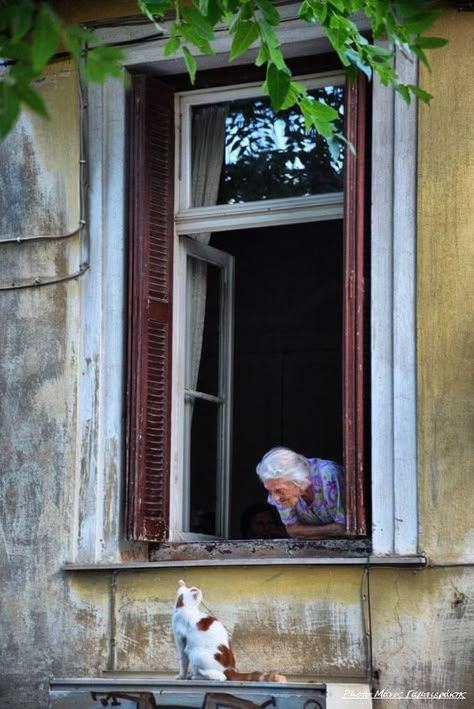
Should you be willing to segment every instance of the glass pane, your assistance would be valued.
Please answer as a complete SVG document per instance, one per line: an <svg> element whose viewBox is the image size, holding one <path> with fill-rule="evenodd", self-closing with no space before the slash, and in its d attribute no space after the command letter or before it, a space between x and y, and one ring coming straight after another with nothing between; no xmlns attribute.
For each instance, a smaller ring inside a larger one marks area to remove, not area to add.
<svg viewBox="0 0 474 709"><path fill-rule="evenodd" d="M217 445L218 419L219 405L210 402L196 399L194 401L187 399L186 403L187 419L190 423L190 526L189 531L197 533L210 534L216 534L216 497L217 475L217 458L218 454Z"/></svg>
<svg viewBox="0 0 474 709"><path fill-rule="evenodd" d="M214 265L206 263L199 259L188 256L187 281L187 317L186 340L186 388L215 396L219 395L219 336L220 314L220 268Z"/></svg>
<svg viewBox="0 0 474 709"><path fill-rule="evenodd" d="M247 98L213 106L197 107L193 109L192 162L192 180L193 206L234 203L271 199L295 197L343 191L343 160L332 158L325 139L313 129L306 133L303 117L297 108L293 108L275 114L267 98ZM342 132L344 107L344 86L325 86L308 92L314 100L323 100L339 112L338 129ZM221 142L225 124L224 148L222 158L216 141ZM224 110L218 116L210 111L218 107Z"/></svg>

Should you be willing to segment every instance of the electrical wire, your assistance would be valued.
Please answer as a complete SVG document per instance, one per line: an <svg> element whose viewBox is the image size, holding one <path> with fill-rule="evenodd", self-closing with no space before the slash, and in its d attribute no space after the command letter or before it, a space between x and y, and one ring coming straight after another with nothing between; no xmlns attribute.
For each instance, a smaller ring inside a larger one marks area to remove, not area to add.
<svg viewBox="0 0 474 709"><path fill-rule="evenodd" d="M75 229L67 233L58 235L44 235L22 236L9 236L8 238L0 239L0 246L7 244L14 243L21 244L25 242L42 241L46 241L65 240L75 235L82 230L85 225L86 221L81 221Z"/></svg>
<svg viewBox="0 0 474 709"><path fill-rule="evenodd" d="M0 285L0 291L8 291L24 289L50 285L76 279L83 275L90 267L90 264L85 263L80 266L78 271L75 272L62 277L58 277L47 279L39 277L35 278L33 282L22 282L18 283L12 282L12 284L8 286Z"/></svg>
<svg viewBox="0 0 474 709"><path fill-rule="evenodd" d="M78 279L90 268L89 258L90 254L90 234L85 217L88 211L87 197L88 177L88 162L86 157L88 138L87 103L85 99L84 88L79 71L78 78L79 112L79 164L80 168L79 181L79 224L77 228L64 234L56 235L18 236L0 240L0 245L16 243L20 244L41 241L45 242L50 241L66 240L76 235L80 237L81 261L79 267L75 272L61 276L51 278L38 276L31 280L16 282L13 278L8 285L0 285L0 291L11 291L52 285ZM87 59L88 46L85 46L83 56Z"/></svg>
<svg viewBox="0 0 474 709"><path fill-rule="evenodd" d="M374 677L373 658L372 627L371 608L370 585L370 565L368 564L364 569L361 581L361 599L363 622L367 662L367 679L370 689L372 689L373 681Z"/></svg>
<svg viewBox="0 0 474 709"><path fill-rule="evenodd" d="M106 47L115 47L117 48L131 46L144 43L147 43L163 39L164 33L160 32L157 32L152 34L128 40L118 41L111 43L102 43L97 46ZM51 64L72 58L72 54L69 52L58 52L52 56L48 63ZM15 65L18 60L2 59L0 62L0 66L7 67ZM84 25L85 29L89 26Z"/></svg>

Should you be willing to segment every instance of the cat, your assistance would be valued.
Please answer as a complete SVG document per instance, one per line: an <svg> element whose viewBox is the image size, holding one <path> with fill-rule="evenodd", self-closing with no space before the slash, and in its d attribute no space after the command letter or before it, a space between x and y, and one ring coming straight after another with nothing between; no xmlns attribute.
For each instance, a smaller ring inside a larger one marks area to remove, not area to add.
<svg viewBox="0 0 474 709"><path fill-rule="evenodd" d="M194 679L252 681L286 682L286 677L278 674L257 672L241 673L236 671L235 660L229 640L228 634L223 624L214 617L201 611L199 607L202 600L202 592L196 587L187 587L183 580L178 580L177 598L173 612L172 627L179 654L180 670L175 679Z"/></svg>

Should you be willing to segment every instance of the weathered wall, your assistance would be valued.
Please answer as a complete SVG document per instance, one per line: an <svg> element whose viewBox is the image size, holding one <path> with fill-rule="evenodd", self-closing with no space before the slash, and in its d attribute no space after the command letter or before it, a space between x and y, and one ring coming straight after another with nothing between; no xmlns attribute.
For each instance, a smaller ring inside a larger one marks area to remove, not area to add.
<svg viewBox="0 0 474 709"><path fill-rule="evenodd" d="M474 299L474 234L472 218L474 211L474 123L471 117L474 110L474 86L470 78L474 71L474 14L447 12L433 33L451 39L447 48L431 54L432 72L422 69L421 85L435 96L430 106L421 108L419 136L418 271L419 440L421 547L436 561L474 561L474 534L471 511L474 507L474 329L472 304Z"/></svg>
<svg viewBox="0 0 474 709"><path fill-rule="evenodd" d="M138 572L116 572L111 589L111 668L119 672L129 671L175 675L178 660L171 634L170 617L178 579L183 575L186 581L203 589L207 608L224 622L231 633L239 668L246 672L258 668L285 672L294 680L302 678L323 681L328 678L366 680L368 669L366 630L372 633L373 668L379 674L378 687L394 692L451 690L468 693L469 701L465 706L474 706L474 678L471 672L474 655L472 639L474 620L473 569L371 569L369 580L369 605L364 607L362 595L366 586L363 582L364 569L271 566L273 567L190 569L156 569ZM391 700L376 704L382 707L445 706L440 702L427 703L425 699L402 701ZM82 584L82 590L88 586L83 573L72 575L71 585Z"/></svg>
<svg viewBox="0 0 474 709"><path fill-rule="evenodd" d="M76 450L78 368L79 282L0 294L0 380L2 423L0 500L2 588L0 612L2 707L47 707L45 682L48 676L96 676L106 669L175 672L177 659L170 632L169 617L178 577L203 587L208 605L233 631L235 647L241 669L274 668L293 675L365 677L367 658L361 597L362 569L278 567L63 573L60 566L70 558L75 484L79 457ZM436 96L430 108L420 110L418 326L420 518L421 546L435 562L472 562L474 551L470 520L473 500L472 307L472 240L473 126L472 43L474 15L447 12L434 33L450 37L451 45L432 57L433 73L422 72L422 84ZM463 567L420 570L375 569L369 574L374 668L380 670L380 686L397 690L465 690L470 698L463 706L474 706L474 685L470 670L474 661L473 568ZM78 219L78 109L75 79L67 67L56 67L42 85L53 117L49 125L25 116L14 133L1 147L2 179L0 213L2 235L58 232L75 227ZM79 263L78 238L65 244L1 246L0 282L25 277L65 275ZM379 707L429 707L431 702L380 701Z"/></svg>
<svg viewBox="0 0 474 709"><path fill-rule="evenodd" d="M332 570L276 566L267 568L166 570L157 572L122 573L118 576L115 609L117 632L115 667L120 670L130 669L140 671L152 668L172 674L176 673L177 659L170 627L170 600L175 598L177 582L182 572L187 583L201 587L205 593L205 603L232 631L234 649L242 671L251 671L255 668L283 671L290 675L316 677L324 675L364 677L366 663L360 593L360 574L346 569Z"/></svg>
<svg viewBox="0 0 474 709"><path fill-rule="evenodd" d="M69 557L71 547L75 472L78 305L78 284L75 280L54 285L0 292L0 410L1 414L0 549L1 562L0 633L2 687L12 687L7 699L0 699L0 706L38 707L41 702L34 688L51 673L90 672L90 661L103 662L105 649L103 627L107 627L107 579L101 577L73 594L60 571L61 562ZM67 65L56 65L39 85L52 114L49 123L24 114L14 132L0 145L0 238L64 233L77 227L79 216L78 191L79 160L78 99L76 78ZM35 242L0 246L0 281L3 285L25 279L62 277L77 269L80 260L78 236L64 242ZM87 653L78 652L77 647L87 647Z"/></svg>

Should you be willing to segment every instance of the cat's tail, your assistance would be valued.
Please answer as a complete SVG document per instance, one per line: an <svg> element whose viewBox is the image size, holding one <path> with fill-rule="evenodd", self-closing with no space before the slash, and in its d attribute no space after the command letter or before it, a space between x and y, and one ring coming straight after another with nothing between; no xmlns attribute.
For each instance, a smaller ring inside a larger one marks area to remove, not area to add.
<svg viewBox="0 0 474 709"><path fill-rule="evenodd" d="M258 672L242 673L232 669L227 669L223 671L227 679L227 680L240 681L250 681L273 682L287 682L286 676L274 673L264 673Z"/></svg>

